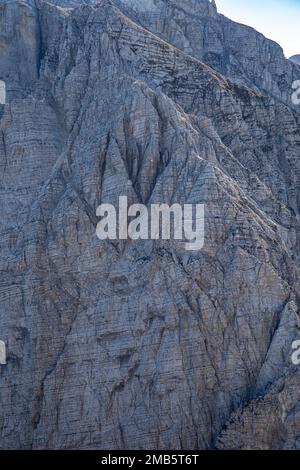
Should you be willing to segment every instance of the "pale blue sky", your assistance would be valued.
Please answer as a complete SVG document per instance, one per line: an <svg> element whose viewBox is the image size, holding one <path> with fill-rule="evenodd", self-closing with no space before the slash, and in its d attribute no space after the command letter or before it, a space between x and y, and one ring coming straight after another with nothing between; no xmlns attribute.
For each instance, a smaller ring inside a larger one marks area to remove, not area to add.
<svg viewBox="0 0 300 470"><path fill-rule="evenodd" d="M267 37L274 40L281 45L287 57L300 53L300 0L216 0L218 11L228 17L238 22L252 26Z"/></svg>

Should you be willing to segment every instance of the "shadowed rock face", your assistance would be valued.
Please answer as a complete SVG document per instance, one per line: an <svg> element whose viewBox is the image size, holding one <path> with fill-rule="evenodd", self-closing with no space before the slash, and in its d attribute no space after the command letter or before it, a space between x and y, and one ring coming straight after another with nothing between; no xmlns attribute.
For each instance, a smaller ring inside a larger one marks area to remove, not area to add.
<svg viewBox="0 0 300 470"><path fill-rule="evenodd" d="M285 59L280 48L250 28L238 25L217 14L215 6L208 1L94 1L34 1L0 2L0 79L6 82L6 105L0 105L0 191L1 195L0 308L1 341L6 345L6 365L0 365L0 448L161 449L187 449L228 448L257 449L300 449L299 367L292 364L292 342L299 338L299 307L300 111L291 101L293 81L300 79L300 67ZM154 202L205 203L206 220L204 249L199 252L186 252L179 243L170 241L99 241L96 236L96 207L102 202L117 203L119 195L127 195L130 201L149 205Z"/></svg>

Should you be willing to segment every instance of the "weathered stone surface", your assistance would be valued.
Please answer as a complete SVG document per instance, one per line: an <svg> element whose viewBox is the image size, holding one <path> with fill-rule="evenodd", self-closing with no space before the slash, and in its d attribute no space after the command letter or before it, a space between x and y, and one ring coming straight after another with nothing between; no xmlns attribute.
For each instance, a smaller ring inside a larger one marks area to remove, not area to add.
<svg viewBox="0 0 300 470"><path fill-rule="evenodd" d="M297 64L297 65L299 64L300 66L300 53L299 55L295 55L291 57L290 56L290 60Z"/></svg>
<svg viewBox="0 0 300 470"><path fill-rule="evenodd" d="M132 2L128 0L115 0L126 12L134 16L136 21L165 40L204 62L235 82L245 84L253 89L279 98L287 104L291 104L290 82L291 78L298 79L299 73L295 65L285 59L282 49L278 44L267 39L252 28L234 22L222 15L218 14L214 3L207 0L203 1L193 0L152 0L158 9L149 12L143 5L148 5L147 1L139 1L139 7L132 10Z"/></svg>
<svg viewBox="0 0 300 470"><path fill-rule="evenodd" d="M1 245L0 258L0 311L1 339L6 344L7 364L0 369L0 448L166 449L247 448L300 448L299 399L300 369L291 363L292 342L299 338L299 307L300 111L291 101L293 80L300 79L300 67L285 59L280 48L251 29L222 18L209 1L95 1L35 1L0 2L0 79L6 80L7 104L1 107L0 138ZM206 212L205 245L201 252L187 252L179 242L125 241L100 243L95 234L96 208L101 202L116 203L119 195L127 195L131 202L204 203Z"/></svg>

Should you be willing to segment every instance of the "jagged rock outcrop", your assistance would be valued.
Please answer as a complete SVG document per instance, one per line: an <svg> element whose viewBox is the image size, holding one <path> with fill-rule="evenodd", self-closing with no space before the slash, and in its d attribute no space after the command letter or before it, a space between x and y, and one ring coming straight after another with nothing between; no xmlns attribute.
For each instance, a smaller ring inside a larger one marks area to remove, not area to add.
<svg viewBox="0 0 300 470"><path fill-rule="evenodd" d="M6 343L7 365L0 365L0 448L126 449L300 448L299 397L300 369L291 362L293 340L299 339L299 307L300 111L291 100L293 80L300 79L300 67L285 59L280 48L253 30L222 17L210 1L104 0L96 2L26 0L0 3L0 78L6 82L7 102L0 106L0 190L1 194L0 309L1 340ZM205 246L200 252L187 252L178 241L99 241L96 236L96 209L100 202L116 203L119 195L127 195L130 202L205 203Z"/></svg>
<svg viewBox="0 0 300 470"><path fill-rule="evenodd" d="M237 83L242 83L254 90L266 93L280 99L290 105L291 100L290 85L291 78L298 79L298 72L294 64L286 60L280 46L274 42L267 39L252 28L236 23L217 13L215 5L208 0L203 1L193 0L151 0L156 6L155 10L147 10L142 5L149 5L147 1L138 2L139 7L132 11L132 1L126 0L115 0L126 12L142 25L165 40L204 62Z"/></svg>

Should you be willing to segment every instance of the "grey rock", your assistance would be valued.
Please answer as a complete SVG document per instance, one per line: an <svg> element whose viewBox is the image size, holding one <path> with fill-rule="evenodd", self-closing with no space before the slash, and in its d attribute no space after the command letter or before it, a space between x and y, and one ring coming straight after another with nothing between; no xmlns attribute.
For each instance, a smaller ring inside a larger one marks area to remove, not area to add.
<svg viewBox="0 0 300 470"><path fill-rule="evenodd" d="M291 61L298 65L300 65L300 53L299 55L295 55L291 57L290 58Z"/></svg>
<svg viewBox="0 0 300 470"><path fill-rule="evenodd" d="M293 76L295 81L299 76L299 68L293 63L285 59L282 49L278 44L267 39L252 28L235 22L217 13L216 6L208 0L152 0L158 9L151 11L144 11L143 6L147 1L139 1L139 10L131 11L132 0L114 0L117 4L134 17L139 23L165 40L204 62L233 81L244 84L253 90L279 98L287 104L291 105L290 92L290 80Z"/></svg>
<svg viewBox="0 0 300 470"><path fill-rule="evenodd" d="M0 366L0 445L1 449L186 449L231 448L300 449L299 394L300 369L291 363L292 342L299 338L299 308L300 112L291 99L293 81L300 78L300 67L285 59L281 48L251 29L226 20L209 1L95 1L1 1L0 6L0 79L7 81L7 104L1 107L0 136L0 190L3 203L0 208L0 311L1 339L6 344L7 364ZM206 212L205 243L203 251L187 253L178 241L99 241L96 236L96 207L102 202L116 203L120 195L127 195L130 202L204 203Z"/></svg>

